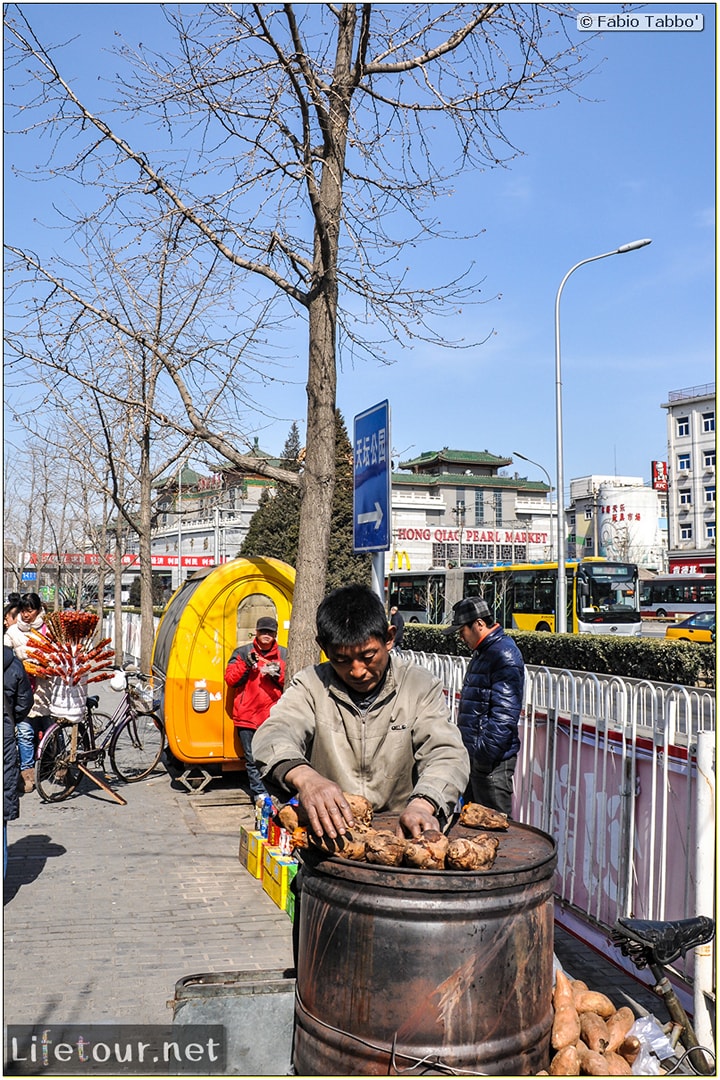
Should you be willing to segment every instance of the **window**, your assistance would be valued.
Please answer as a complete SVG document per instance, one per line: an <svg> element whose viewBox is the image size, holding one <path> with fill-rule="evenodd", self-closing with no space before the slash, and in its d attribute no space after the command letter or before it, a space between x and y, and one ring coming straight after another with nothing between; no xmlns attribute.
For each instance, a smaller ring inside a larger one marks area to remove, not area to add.
<svg viewBox="0 0 720 1080"><path fill-rule="evenodd" d="M679 501L680 505L690 505L692 502L692 496L690 490L682 490L679 494Z"/></svg>
<svg viewBox="0 0 720 1080"><path fill-rule="evenodd" d="M692 540L692 525L680 525L680 540Z"/></svg>
<svg viewBox="0 0 720 1080"><path fill-rule="evenodd" d="M705 492L705 503L715 503L715 485L711 486L706 486L704 490Z"/></svg>
<svg viewBox="0 0 720 1080"><path fill-rule="evenodd" d="M683 417L681 418L677 418L677 437L689 436L689 417Z"/></svg>
<svg viewBox="0 0 720 1080"><path fill-rule="evenodd" d="M704 468L714 468L716 463L715 458L715 449L710 451L704 451Z"/></svg>
<svg viewBox="0 0 720 1080"><path fill-rule="evenodd" d="M586 508L584 512L585 520L592 520L593 516L593 512L591 508Z"/></svg>
<svg viewBox="0 0 720 1080"><path fill-rule="evenodd" d="M690 463L691 460L689 452L688 454L682 454L678 455L678 471L689 471L691 466Z"/></svg>
<svg viewBox="0 0 720 1080"><path fill-rule="evenodd" d="M503 521L502 502L502 493L498 491L493 493L494 501L495 525L498 526L502 526ZM512 558L511 554L508 558Z"/></svg>
<svg viewBox="0 0 720 1080"><path fill-rule="evenodd" d="M713 412L702 413L703 427L703 432L715 432L715 413Z"/></svg>
<svg viewBox="0 0 720 1080"><path fill-rule="evenodd" d="M485 524L485 500L486 492L482 490L477 490L475 493L475 522L477 525L481 525Z"/></svg>
<svg viewBox="0 0 720 1080"><path fill-rule="evenodd" d="M711 540L715 540L715 522L706 523L705 528L705 538Z"/></svg>

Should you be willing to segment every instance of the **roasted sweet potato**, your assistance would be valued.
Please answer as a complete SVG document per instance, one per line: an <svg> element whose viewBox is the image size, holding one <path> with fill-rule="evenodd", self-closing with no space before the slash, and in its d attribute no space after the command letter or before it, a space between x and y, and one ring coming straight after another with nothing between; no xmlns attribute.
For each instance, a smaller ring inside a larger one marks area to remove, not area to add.
<svg viewBox="0 0 720 1080"><path fill-rule="evenodd" d="M280 808L276 814L282 826L291 833L300 826L300 822L298 814L297 807L288 804Z"/></svg>
<svg viewBox="0 0 720 1080"><path fill-rule="evenodd" d="M495 861L500 842L498 837L485 834L480 834L476 837L472 837L472 841L480 850L483 857L483 862L479 869L489 869Z"/></svg>
<svg viewBox="0 0 720 1080"><path fill-rule="evenodd" d="M616 1052L623 1057L631 1066L639 1054L641 1049L641 1044L637 1036L627 1035Z"/></svg>
<svg viewBox="0 0 720 1080"><path fill-rule="evenodd" d="M556 1010L563 1005L569 1005L574 1006L573 986L564 971L557 969L555 979L555 984L553 992L553 1003Z"/></svg>
<svg viewBox="0 0 720 1080"><path fill-rule="evenodd" d="M574 1002L579 1013L591 1012L595 1013L604 1019L608 1018L616 1012L614 1004L605 994L590 990L586 990L578 993L574 993Z"/></svg>
<svg viewBox="0 0 720 1080"><path fill-rule="evenodd" d="M363 861L366 857L367 842L371 835L374 835L375 831L365 826L356 824L345 834L339 839L337 855L356 861Z"/></svg>
<svg viewBox="0 0 720 1080"><path fill-rule="evenodd" d="M599 1052L591 1050L584 1046L577 1046L581 1072L587 1075L593 1075L600 1076L609 1075L608 1070L608 1065L603 1055Z"/></svg>
<svg viewBox="0 0 720 1080"><path fill-rule="evenodd" d="M450 841L444 834L436 830L427 830L418 838L409 839L406 843L403 859L405 865L421 869L443 869L445 865L445 859Z"/></svg>
<svg viewBox="0 0 720 1080"><path fill-rule="evenodd" d="M446 856L445 864L448 869L474 871L489 869L493 864L497 851L498 839L484 835L477 838L456 838L450 842Z"/></svg>
<svg viewBox="0 0 720 1080"><path fill-rule="evenodd" d="M379 830L371 835L367 840L365 857L367 862L381 865L396 866L401 863L407 841L403 838L398 837L392 832L388 830Z"/></svg>
<svg viewBox="0 0 720 1080"><path fill-rule="evenodd" d="M568 1045L557 1052L550 1063L549 1074L553 1076L578 1076L580 1072L580 1067L578 1051L575 1045Z"/></svg>
<svg viewBox="0 0 720 1080"><path fill-rule="evenodd" d="M575 1044L581 1035L581 1030L579 1017L573 1004L564 1004L555 1009L551 1032L551 1043L554 1050L561 1050L568 1046Z"/></svg>
<svg viewBox="0 0 720 1080"><path fill-rule="evenodd" d="M627 1034L633 1025L635 1018L633 1011L628 1006L623 1006L607 1018L606 1022L609 1036L608 1051L617 1051L620 1046L623 1042Z"/></svg>
<svg viewBox="0 0 720 1080"><path fill-rule="evenodd" d="M507 830L509 826L507 815L482 805L470 802L463 805L460 814L459 823L468 827Z"/></svg>
<svg viewBox="0 0 720 1080"><path fill-rule="evenodd" d="M610 1039L607 1024L597 1013L587 1012L579 1014L581 1036L591 1051L601 1052L607 1049Z"/></svg>
<svg viewBox="0 0 720 1080"><path fill-rule="evenodd" d="M305 826L299 826L291 833L291 845L292 849L306 849L311 845L328 853L336 853L340 845L339 839L333 839L325 835L320 838Z"/></svg>
<svg viewBox="0 0 720 1080"><path fill-rule="evenodd" d="M606 1067L606 1075L615 1076L632 1075L632 1068L625 1058L614 1052L610 1051L604 1051L601 1056L605 1059Z"/></svg>
<svg viewBox="0 0 720 1080"><path fill-rule="evenodd" d="M373 819L373 809L372 805L364 796L351 794L344 792L343 793L351 808L356 824L370 826Z"/></svg>
<svg viewBox="0 0 720 1080"><path fill-rule="evenodd" d="M573 994L576 995L584 991L588 990L588 985L582 980L576 979L572 979L571 983Z"/></svg>

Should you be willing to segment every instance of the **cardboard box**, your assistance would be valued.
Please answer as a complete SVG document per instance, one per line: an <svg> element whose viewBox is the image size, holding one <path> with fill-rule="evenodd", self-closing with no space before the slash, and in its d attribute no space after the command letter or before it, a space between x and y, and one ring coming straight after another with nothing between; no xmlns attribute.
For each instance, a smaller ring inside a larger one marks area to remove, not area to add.
<svg viewBox="0 0 720 1080"><path fill-rule="evenodd" d="M263 877L264 865L264 855L268 845L267 840L263 839L259 831L248 831L248 845L247 868L249 873L255 878L260 879Z"/></svg>
<svg viewBox="0 0 720 1080"><path fill-rule="evenodd" d="M270 846L277 847L280 843L281 826L271 819L268 826L268 841Z"/></svg>
<svg viewBox="0 0 720 1080"><path fill-rule="evenodd" d="M286 909L288 890L289 884L297 870L297 863L293 858L282 855L279 848L268 847L265 851L264 858L263 883L263 889L282 911Z"/></svg>
<svg viewBox="0 0 720 1080"><path fill-rule="evenodd" d="M294 922L295 914L295 893L289 888L288 891L285 909L290 918L291 922Z"/></svg>
<svg viewBox="0 0 720 1080"><path fill-rule="evenodd" d="M239 850L239 859L243 866L247 866L248 855L249 851L249 836L251 835L251 831L241 825L240 831Z"/></svg>

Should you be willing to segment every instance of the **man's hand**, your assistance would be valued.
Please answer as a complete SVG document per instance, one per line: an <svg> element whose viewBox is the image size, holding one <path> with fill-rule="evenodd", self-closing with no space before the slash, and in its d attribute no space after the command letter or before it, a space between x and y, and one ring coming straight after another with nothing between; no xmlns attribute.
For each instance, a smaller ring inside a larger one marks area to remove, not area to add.
<svg viewBox="0 0 720 1080"><path fill-rule="evenodd" d="M440 824L435 815L434 806L427 800L418 796L410 801L400 816L396 832L398 836L420 837L427 830L440 830Z"/></svg>
<svg viewBox="0 0 720 1080"><path fill-rule="evenodd" d="M299 802L306 813L311 830L319 837L326 835L332 839L344 834L354 823L353 813L341 789L338 785L322 776L308 765L298 765L286 774L284 781L297 790Z"/></svg>

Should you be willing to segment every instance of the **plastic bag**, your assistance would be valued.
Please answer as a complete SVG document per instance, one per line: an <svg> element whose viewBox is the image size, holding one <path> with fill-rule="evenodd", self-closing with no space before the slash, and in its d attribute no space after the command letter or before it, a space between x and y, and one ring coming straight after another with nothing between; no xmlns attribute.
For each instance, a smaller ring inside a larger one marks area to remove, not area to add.
<svg viewBox="0 0 720 1080"><path fill-rule="evenodd" d="M640 1052L631 1066L633 1075L659 1075L661 1071L661 1061L675 1057L675 1050L656 1018L650 1015L636 1019L627 1035L637 1037L640 1043Z"/></svg>

